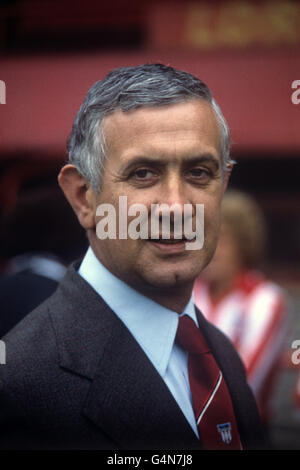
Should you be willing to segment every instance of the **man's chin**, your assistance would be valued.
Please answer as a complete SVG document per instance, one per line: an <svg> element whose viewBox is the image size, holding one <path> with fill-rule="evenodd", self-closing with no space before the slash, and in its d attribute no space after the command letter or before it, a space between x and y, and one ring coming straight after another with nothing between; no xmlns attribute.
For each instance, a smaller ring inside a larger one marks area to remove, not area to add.
<svg viewBox="0 0 300 470"><path fill-rule="evenodd" d="M189 285L192 285L197 275L189 271L175 270L177 271L165 272L159 271L157 272L153 271L150 273L144 273L143 278L143 283L151 289L160 290L168 290L177 289L181 287L185 287Z"/></svg>

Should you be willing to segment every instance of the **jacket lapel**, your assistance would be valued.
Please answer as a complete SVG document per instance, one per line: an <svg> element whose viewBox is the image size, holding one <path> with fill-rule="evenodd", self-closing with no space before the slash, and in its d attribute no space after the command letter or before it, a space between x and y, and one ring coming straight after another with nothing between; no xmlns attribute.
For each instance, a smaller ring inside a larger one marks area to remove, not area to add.
<svg viewBox="0 0 300 470"><path fill-rule="evenodd" d="M63 316L56 315L54 308L52 314L54 326L56 330L61 366L75 373L90 379L91 383L88 395L82 413L91 420L114 441L117 447L122 449L200 449L199 441L164 382L145 354L126 327L101 298L76 272L73 266L68 272L56 295L55 303L69 300Z"/></svg>
<svg viewBox="0 0 300 470"><path fill-rule="evenodd" d="M125 327L117 320L99 366L97 374L93 381L85 408L84 413L97 424L104 428L121 447L127 449L158 449L162 448L171 449L199 448L199 442L165 384L142 350Z"/></svg>

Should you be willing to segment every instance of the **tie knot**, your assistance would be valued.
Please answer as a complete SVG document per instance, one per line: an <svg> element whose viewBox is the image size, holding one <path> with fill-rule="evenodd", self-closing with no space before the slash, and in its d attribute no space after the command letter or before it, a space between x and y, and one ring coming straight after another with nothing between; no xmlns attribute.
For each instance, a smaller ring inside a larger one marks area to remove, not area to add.
<svg viewBox="0 0 300 470"><path fill-rule="evenodd" d="M187 351L191 354L202 354L210 352L210 350L201 332L192 319L188 315L184 315L181 317L179 317L179 321L176 338L179 344Z"/></svg>

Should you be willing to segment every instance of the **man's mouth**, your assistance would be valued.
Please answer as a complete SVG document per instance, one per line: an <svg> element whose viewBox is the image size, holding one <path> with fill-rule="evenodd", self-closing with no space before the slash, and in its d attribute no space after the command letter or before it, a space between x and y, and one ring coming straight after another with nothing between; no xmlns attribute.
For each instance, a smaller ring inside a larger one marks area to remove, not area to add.
<svg viewBox="0 0 300 470"><path fill-rule="evenodd" d="M148 240L154 243L165 244L174 244L185 243L187 240L185 238L179 239L169 238L171 239L157 238L150 238Z"/></svg>
<svg viewBox="0 0 300 470"><path fill-rule="evenodd" d="M189 238L183 235L181 238L175 238L174 235L171 234L168 238L161 235L158 237L151 237L147 240L155 243L166 244L174 244L190 242L194 240L195 239L195 235L194 234Z"/></svg>
<svg viewBox="0 0 300 470"><path fill-rule="evenodd" d="M161 237L157 238L149 238L147 241L151 242L152 245L162 252L166 252L170 254L174 253L173 254L185 252L186 246L186 242L193 241L184 236L181 238L175 238L171 236L169 239Z"/></svg>

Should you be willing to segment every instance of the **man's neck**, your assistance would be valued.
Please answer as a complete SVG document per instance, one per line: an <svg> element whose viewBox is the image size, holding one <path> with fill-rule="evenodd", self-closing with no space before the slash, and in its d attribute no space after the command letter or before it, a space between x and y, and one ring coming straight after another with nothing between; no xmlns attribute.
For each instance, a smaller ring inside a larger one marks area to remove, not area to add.
<svg viewBox="0 0 300 470"><path fill-rule="evenodd" d="M190 300L192 294L193 284L192 282L187 285L173 286L168 288L164 287L163 289L151 286L146 287L138 283L133 283L125 281L127 283L133 288L139 292L143 295L147 297L166 308L176 312L179 314L183 312L186 306Z"/></svg>

